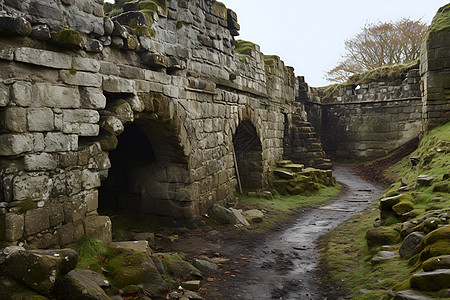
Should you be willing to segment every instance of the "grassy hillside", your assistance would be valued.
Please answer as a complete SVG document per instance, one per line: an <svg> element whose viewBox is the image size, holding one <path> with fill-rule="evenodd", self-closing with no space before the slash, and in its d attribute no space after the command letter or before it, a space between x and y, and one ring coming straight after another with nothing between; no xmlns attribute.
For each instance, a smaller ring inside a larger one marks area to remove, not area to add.
<svg viewBox="0 0 450 300"><path fill-rule="evenodd" d="M345 295L353 299L391 299L388 292L392 295L400 291L409 290L438 299L450 299L448 278L431 276L429 282L418 281L418 273L438 269L449 269L450 265L438 264L444 259L450 259L450 122L435 129L423 138L417 150L386 171L386 175L395 181L386 192L371 209L354 217L350 221L333 232L325 239L322 253L325 267L329 270L330 276L336 285L343 288ZM420 236L409 253L404 252L406 248L405 238L410 235ZM398 257L379 261L374 258L382 251L387 251ZM403 257L398 256L401 246Z"/></svg>

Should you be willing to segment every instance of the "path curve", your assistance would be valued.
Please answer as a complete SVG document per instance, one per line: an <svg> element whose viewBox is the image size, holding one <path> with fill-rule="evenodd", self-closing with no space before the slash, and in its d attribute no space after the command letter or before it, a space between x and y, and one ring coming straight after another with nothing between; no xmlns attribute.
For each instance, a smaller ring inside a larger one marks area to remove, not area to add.
<svg viewBox="0 0 450 300"><path fill-rule="evenodd" d="M332 299L332 296L327 294L318 277L320 272L318 268L319 254L316 248L319 238L328 233L355 214L365 209L381 195L383 187L363 180L357 176L349 166L341 165L335 165L333 173L338 182L347 187L346 191L333 201L321 207L307 210L302 213L291 227L271 237L260 245L249 251L246 256L237 259L246 259L239 273L239 279L232 285L227 287L227 291L223 291L224 299L281 299L285 300L296 299Z"/></svg>

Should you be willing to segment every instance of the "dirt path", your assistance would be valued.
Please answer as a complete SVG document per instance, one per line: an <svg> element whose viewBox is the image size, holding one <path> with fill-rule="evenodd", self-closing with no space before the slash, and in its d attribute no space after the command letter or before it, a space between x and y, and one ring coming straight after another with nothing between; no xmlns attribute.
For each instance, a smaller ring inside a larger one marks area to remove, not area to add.
<svg viewBox="0 0 450 300"><path fill-rule="evenodd" d="M265 236L261 239L253 235L236 237L222 236L216 241L198 239L189 241L191 249L196 248L197 252L210 253L217 252L231 260L222 266L221 270L208 279L202 288L205 299L335 299L334 293L327 291L327 283L322 281L323 272L318 268L319 256L317 245L319 238L328 233L341 223L345 221L354 214L361 211L378 198L382 191L382 187L369 182L365 181L355 174L352 168L344 165L336 165L333 172L335 177L346 189L341 195L322 207L309 209L300 213L297 219L286 227Z"/></svg>

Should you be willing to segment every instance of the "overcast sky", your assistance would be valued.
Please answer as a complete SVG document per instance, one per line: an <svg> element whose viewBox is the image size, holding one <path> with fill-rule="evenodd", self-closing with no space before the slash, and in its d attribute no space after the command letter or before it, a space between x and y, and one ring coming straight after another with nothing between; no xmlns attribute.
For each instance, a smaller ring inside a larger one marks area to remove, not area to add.
<svg viewBox="0 0 450 300"><path fill-rule="evenodd" d="M265 0L221 0L229 8L233 9L238 14L238 21L241 26L239 38L252 41L260 45L263 53L279 55L286 65L294 66L296 75L304 75L311 86L321 86L330 84L323 78L325 72L333 68L344 53L344 41L355 36L366 23L375 23L379 21L395 21L405 16L415 20L420 18L429 24L440 6L447 4L450 0L323 0L285 0L281 1Z"/></svg>
<svg viewBox="0 0 450 300"><path fill-rule="evenodd" d="M323 77L325 72L333 68L344 53L344 41L355 36L365 24L381 21L396 21L405 16L415 20L420 18L429 24L439 7L446 5L450 0L278 0L221 0L229 8L233 9L238 15L238 20L241 26L241 34L238 38L248 40L259 44L263 53L279 55L286 64L295 68L296 75L303 75L311 86L321 86L329 84Z"/></svg>

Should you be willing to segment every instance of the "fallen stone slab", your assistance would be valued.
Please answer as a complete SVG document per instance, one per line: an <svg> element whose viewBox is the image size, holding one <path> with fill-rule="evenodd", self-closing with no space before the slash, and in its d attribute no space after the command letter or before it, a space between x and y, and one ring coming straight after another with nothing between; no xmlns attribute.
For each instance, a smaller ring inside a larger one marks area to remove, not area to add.
<svg viewBox="0 0 450 300"><path fill-rule="evenodd" d="M230 208L230 211L234 214L236 218L239 222L241 224L245 226L249 226L250 225L246 218L242 215L242 211L241 210L237 210L232 208Z"/></svg>
<svg viewBox="0 0 450 300"><path fill-rule="evenodd" d="M433 299L420 293L416 291L412 290L404 290L406 291L401 291L395 294L394 299L395 300L430 300Z"/></svg>
<svg viewBox="0 0 450 300"><path fill-rule="evenodd" d="M217 204L215 204L212 209L211 212L211 216L219 222L225 224L236 224L238 219L237 218L235 214L230 210Z"/></svg>
<svg viewBox="0 0 450 300"><path fill-rule="evenodd" d="M293 173L286 171L278 169L277 169L275 170L274 171L274 175L282 179L293 179L295 175Z"/></svg>
<svg viewBox="0 0 450 300"><path fill-rule="evenodd" d="M148 254L152 254L152 252L151 248L150 248L147 240L143 240L139 241L130 241L112 242L110 247L115 248L126 248L148 253Z"/></svg>
<svg viewBox="0 0 450 300"><path fill-rule="evenodd" d="M411 287L421 290L428 291L435 291L450 288L450 269L439 269L429 272L423 272L417 273L412 276L410 280Z"/></svg>
<svg viewBox="0 0 450 300"><path fill-rule="evenodd" d="M400 256L397 253L389 251L380 251L372 258L371 263L373 266L395 258L397 258Z"/></svg>
<svg viewBox="0 0 450 300"><path fill-rule="evenodd" d="M200 280L193 280L191 281L187 281L182 283L181 285L184 289L196 291L199 290L200 286Z"/></svg>
<svg viewBox="0 0 450 300"><path fill-rule="evenodd" d="M71 300L81 299L104 300L109 300L110 298L98 284L100 279L96 276L86 270L73 270L59 280L55 288L56 294L64 295L64 299ZM100 274L97 275L101 276Z"/></svg>

